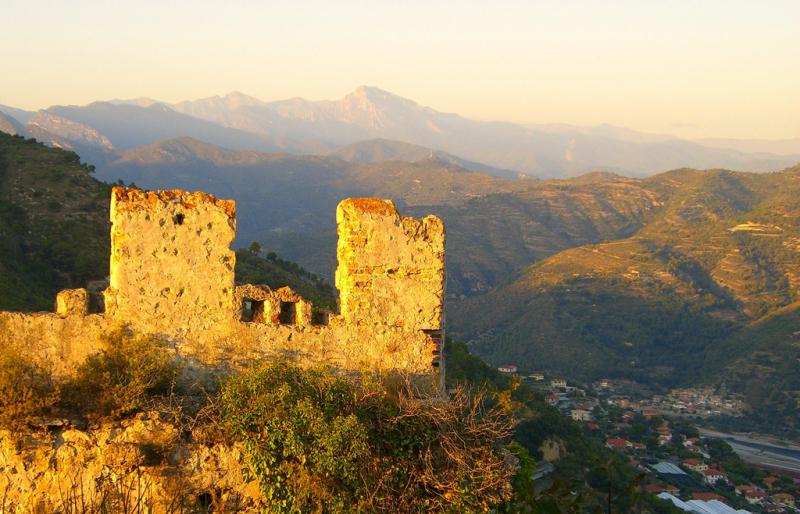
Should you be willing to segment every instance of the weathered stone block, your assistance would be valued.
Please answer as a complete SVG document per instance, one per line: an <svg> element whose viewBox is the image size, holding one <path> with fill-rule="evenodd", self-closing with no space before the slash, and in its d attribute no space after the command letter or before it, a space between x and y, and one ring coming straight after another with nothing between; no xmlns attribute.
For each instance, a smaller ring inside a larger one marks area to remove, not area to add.
<svg viewBox="0 0 800 514"><path fill-rule="evenodd" d="M60 291L57 295L56 300L56 314L62 317L75 316L87 316L89 308L89 292L85 289L82 288L78 289L68 289Z"/></svg>
<svg viewBox="0 0 800 514"><path fill-rule="evenodd" d="M302 326L311 326L313 321L312 316L313 307L311 303L307 301L301 299L296 305L296 321L297 325Z"/></svg>

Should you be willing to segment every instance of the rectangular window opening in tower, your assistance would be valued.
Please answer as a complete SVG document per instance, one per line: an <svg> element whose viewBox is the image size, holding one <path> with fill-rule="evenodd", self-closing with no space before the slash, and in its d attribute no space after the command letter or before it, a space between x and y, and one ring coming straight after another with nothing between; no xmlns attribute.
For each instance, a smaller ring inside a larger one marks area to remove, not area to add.
<svg viewBox="0 0 800 514"><path fill-rule="evenodd" d="M281 324L290 325L296 324L297 312L297 306L295 302L290 302L280 301L280 309L279 320Z"/></svg>
<svg viewBox="0 0 800 514"><path fill-rule="evenodd" d="M264 323L265 321L265 316L264 301L260 300L244 299L242 307L242 315L241 319L243 322Z"/></svg>

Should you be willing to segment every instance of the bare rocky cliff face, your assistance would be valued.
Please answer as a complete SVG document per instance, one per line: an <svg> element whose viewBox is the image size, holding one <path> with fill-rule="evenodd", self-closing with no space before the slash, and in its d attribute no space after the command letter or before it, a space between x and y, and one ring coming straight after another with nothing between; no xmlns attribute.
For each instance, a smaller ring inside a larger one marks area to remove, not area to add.
<svg viewBox="0 0 800 514"><path fill-rule="evenodd" d="M70 142L79 146L90 147L99 147L106 150L112 150L113 146L110 140L93 127L84 124L43 110L39 112L30 119L27 124L30 130L35 131L41 134L52 134L58 138L62 138ZM58 140L52 142L58 143Z"/></svg>
<svg viewBox="0 0 800 514"><path fill-rule="evenodd" d="M11 116L5 113L0 110L0 131L10 135L20 135L24 133L24 128L20 122Z"/></svg>

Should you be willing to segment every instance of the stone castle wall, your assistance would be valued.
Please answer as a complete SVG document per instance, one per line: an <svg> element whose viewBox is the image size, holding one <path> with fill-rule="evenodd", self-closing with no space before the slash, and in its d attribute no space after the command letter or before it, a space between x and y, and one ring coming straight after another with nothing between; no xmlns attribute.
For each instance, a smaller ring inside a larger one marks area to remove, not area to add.
<svg viewBox="0 0 800 514"><path fill-rule="evenodd" d="M254 358L289 358L303 364L327 364L343 369L404 372L434 377L439 374L442 337L444 276L444 224L432 215L420 220L400 216L391 201L375 199L345 199L337 209L338 236L336 284L340 291L341 314L332 313L326 320L313 320L311 304L287 287L274 291L265 286L234 283L235 254L231 249L236 227L234 203L202 193L175 191L146 192L116 186L112 192L111 217L112 227L109 287L105 290L105 313L89 314L86 290L67 290L58 294L56 312L27 314L0 312L0 345L23 348L51 364L55 373L68 373L98 348L101 336L124 324L136 331L170 339L176 352L208 364L245 361Z"/></svg>

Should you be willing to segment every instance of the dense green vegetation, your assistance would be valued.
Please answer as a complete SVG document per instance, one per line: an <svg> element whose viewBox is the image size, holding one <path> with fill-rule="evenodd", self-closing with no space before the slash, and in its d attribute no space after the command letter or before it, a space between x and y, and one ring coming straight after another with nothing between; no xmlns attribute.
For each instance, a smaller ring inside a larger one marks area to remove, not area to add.
<svg viewBox="0 0 800 514"><path fill-rule="evenodd" d="M120 417L143 409L149 397L167 395L175 385L181 369L167 348L167 341L153 337L147 337L122 329L106 335L102 342L102 348L98 353L90 355L64 387L63 396L64 408L73 413L80 413L87 418L100 418L110 416Z"/></svg>
<svg viewBox="0 0 800 514"><path fill-rule="evenodd" d="M501 512L602 512L611 505L612 511L671 512L669 505L639 491L640 477L620 456L602 446L602 442L585 437L578 425L544 403L541 396L508 376L501 375L467 352L462 344L448 340L447 358L452 372L450 401L445 401L425 384L416 384L400 376L344 375L325 368L302 369L287 362L255 363L243 371L209 370L206 379L198 383L197 369L185 376L163 341L124 331L109 334L101 351L89 358L74 378L54 379L42 364L29 359L25 350L6 350L0 357L0 428L11 428L18 437L56 417L70 419L69 423L100 422L122 419L149 410L185 429L182 437L197 444L242 443L245 452L246 474L256 480L271 512L484 512L491 507ZM556 449L555 471L542 480L532 480L545 444ZM166 464L170 447L143 446L148 465Z"/></svg>
<svg viewBox="0 0 800 514"><path fill-rule="evenodd" d="M0 428L7 428L19 436L38 426L49 417L60 416L71 419L92 420L123 417L142 410L149 404L151 398L167 396L176 385L180 371L180 367L164 341L153 337L145 337L125 329L104 335L101 351L89 356L72 377L54 378L47 363L35 358L30 349L7 346L0 349Z"/></svg>
<svg viewBox="0 0 800 514"><path fill-rule="evenodd" d="M498 336L492 333L474 342L473 350L498 364L515 363L529 369L561 374L566 373L572 378L587 381L599 378L624 378L665 386L672 386L695 377L705 364L695 357L731 329L730 323L708 316L706 309L689 302L677 292L666 290L649 296L631 288L622 280L610 277L592 279L572 278L559 284L523 290L508 289L501 295L492 295L492 309L507 317L509 324L497 323ZM485 321L476 313L464 318L465 329Z"/></svg>
<svg viewBox="0 0 800 514"><path fill-rule="evenodd" d="M751 409L751 414L743 418L726 417L712 420L712 425L725 430L766 432L790 439L800 440L800 375L797 371L800 360L800 305L795 303L787 307L776 311L731 337L724 345L715 346L708 350L708 359L711 364L707 369L710 375L725 387L741 392Z"/></svg>

